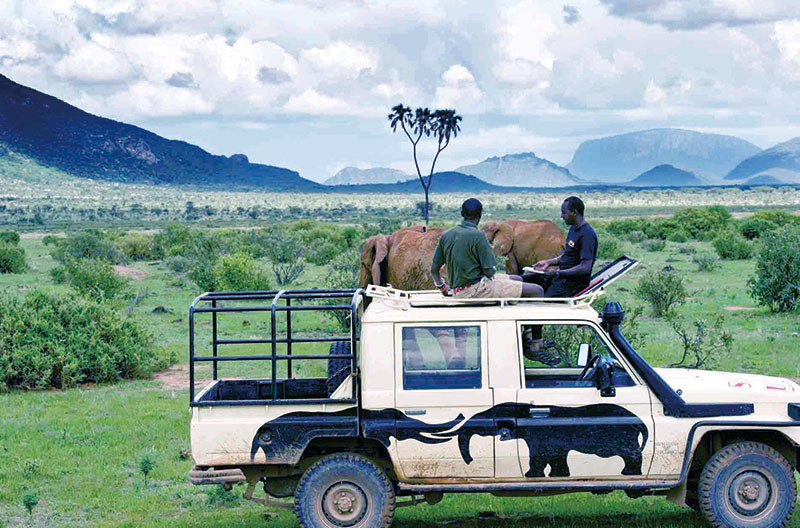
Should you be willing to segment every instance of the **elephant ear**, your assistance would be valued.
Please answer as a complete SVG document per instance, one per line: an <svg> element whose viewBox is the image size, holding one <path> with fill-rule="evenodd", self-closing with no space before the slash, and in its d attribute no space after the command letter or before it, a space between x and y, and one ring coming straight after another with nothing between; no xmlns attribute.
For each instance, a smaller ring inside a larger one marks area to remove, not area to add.
<svg viewBox="0 0 800 528"><path fill-rule="evenodd" d="M492 246L493 250L496 254L505 256L511 252L513 245L513 226L506 222L488 222L483 230Z"/></svg>
<svg viewBox="0 0 800 528"><path fill-rule="evenodd" d="M361 254L361 266L359 278L359 284L361 288L365 288L370 284L381 285L381 264L388 254L388 239L387 235L381 234L377 235L368 237L364 243Z"/></svg>

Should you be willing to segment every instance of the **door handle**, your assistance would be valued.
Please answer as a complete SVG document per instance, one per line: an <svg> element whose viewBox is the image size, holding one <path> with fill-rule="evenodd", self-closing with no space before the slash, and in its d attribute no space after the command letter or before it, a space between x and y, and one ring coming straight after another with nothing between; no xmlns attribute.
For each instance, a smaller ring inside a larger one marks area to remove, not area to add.
<svg viewBox="0 0 800 528"><path fill-rule="evenodd" d="M425 415L427 410L423 409L410 409L405 411L405 414L409 416L420 415Z"/></svg>
<svg viewBox="0 0 800 528"><path fill-rule="evenodd" d="M542 418L550 416L550 408L544 407L540 407L538 408L530 408L529 411L530 416L534 418Z"/></svg>

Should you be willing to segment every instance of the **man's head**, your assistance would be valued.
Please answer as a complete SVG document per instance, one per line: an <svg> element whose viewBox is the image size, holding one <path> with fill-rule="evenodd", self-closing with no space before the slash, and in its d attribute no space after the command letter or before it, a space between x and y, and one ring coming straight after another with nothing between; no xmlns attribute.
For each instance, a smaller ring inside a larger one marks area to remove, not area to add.
<svg viewBox="0 0 800 528"><path fill-rule="evenodd" d="M473 222L477 224L481 217L482 213L482 205L480 201L474 198L469 198L463 202L461 209L461 214L464 219Z"/></svg>
<svg viewBox="0 0 800 528"><path fill-rule="evenodd" d="M567 225L578 225L584 213L584 204L578 197L570 196L563 201L561 208L561 217Z"/></svg>

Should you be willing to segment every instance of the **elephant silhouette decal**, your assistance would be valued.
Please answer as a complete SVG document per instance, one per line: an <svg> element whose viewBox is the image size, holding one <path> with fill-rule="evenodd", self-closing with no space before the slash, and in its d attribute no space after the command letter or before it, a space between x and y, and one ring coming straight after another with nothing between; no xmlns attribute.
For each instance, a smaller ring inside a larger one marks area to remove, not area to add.
<svg viewBox="0 0 800 528"><path fill-rule="evenodd" d="M252 462L260 449L267 458L291 458L302 453L303 448L315 437L355 437L358 433L356 408L355 407L331 413L308 411L291 412L280 416L262 425L252 439L250 457ZM399 441L412 439L427 444L439 444L450 441L451 437L437 437L433 434L448 431L465 420L464 415L460 414L451 421L441 424L429 424L410 417L397 409L369 410L361 410L361 424L364 437L377 440L388 448L392 437Z"/></svg>
<svg viewBox="0 0 800 528"><path fill-rule="evenodd" d="M623 475L642 475L642 453L648 437L647 427L637 416L621 406L610 404L598 404L576 407L538 406L516 403L503 403L476 414L466 421L456 430L433 435L441 438L457 436L459 449L464 461L469 465L473 460L468 449L472 436L500 436L501 440L523 439L526 443L529 451L530 470L524 475L529 478L544 477L545 466L550 465L549 477L570 477L567 461L568 453L572 450L605 458L620 456L624 462Z"/></svg>
<svg viewBox="0 0 800 528"><path fill-rule="evenodd" d="M467 465L473 461L469 446L473 436L499 436L501 441L523 439L528 446L530 467L525 476L529 478L542 478L546 467L550 465L549 477L570 477L567 458L570 451L596 455L603 458L619 456L624 460L622 475L642 475L642 453L648 438L648 429L642 420L623 407L612 404L595 404L575 407L539 406L511 402L496 405L465 420L463 413L447 423L429 424L410 417L397 409L361 410L361 424L364 437L374 439L389 447L391 436L398 441L414 440L431 445L440 444L456 438L461 456ZM287 413L264 424L256 432L251 445L251 462L260 449L268 458L291 458L300 455L307 444L315 437L357 437L357 416L355 407L332 413L304 411Z"/></svg>

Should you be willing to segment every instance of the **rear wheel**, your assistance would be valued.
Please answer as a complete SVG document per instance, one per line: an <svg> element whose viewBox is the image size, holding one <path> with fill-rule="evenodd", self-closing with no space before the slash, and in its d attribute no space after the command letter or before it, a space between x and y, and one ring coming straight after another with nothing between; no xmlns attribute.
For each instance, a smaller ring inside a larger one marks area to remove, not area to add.
<svg viewBox="0 0 800 528"><path fill-rule="evenodd" d="M698 495L700 510L712 525L719 528L775 528L784 526L792 514L796 499L796 486L792 467L784 457L774 449L764 444L755 442L742 442L726 446L711 457L701 472L698 487Z"/></svg>
<svg viewBox="0 0 800 528"><path fill-rule="evenodd" d="M385 528L391 525L395 504L395 497L392 485L384 471L371 461L361 456L353 454L338 454L323 458L309 468L300 479L295 496L295 509L298 520L304 528Z"/></svg>

